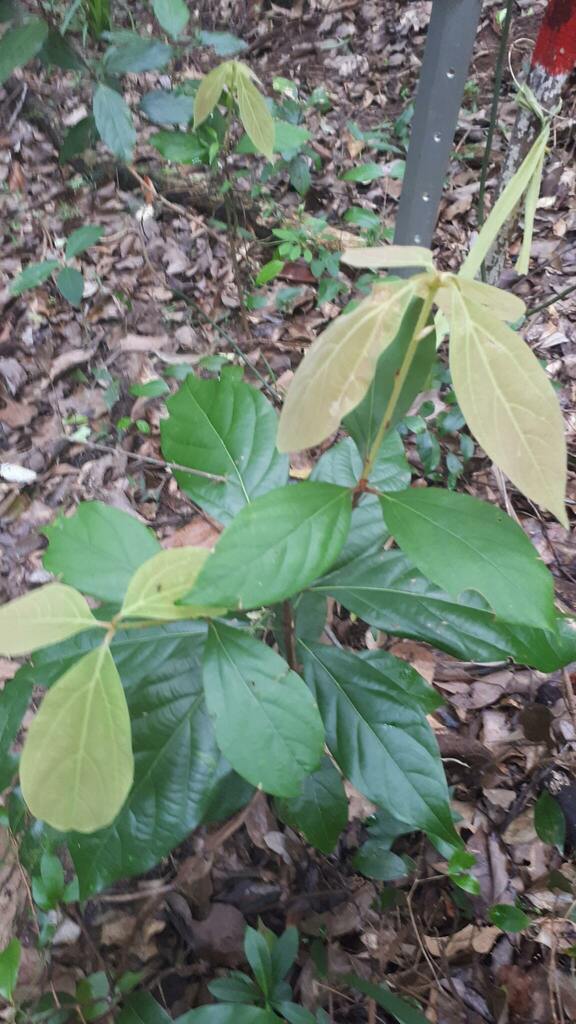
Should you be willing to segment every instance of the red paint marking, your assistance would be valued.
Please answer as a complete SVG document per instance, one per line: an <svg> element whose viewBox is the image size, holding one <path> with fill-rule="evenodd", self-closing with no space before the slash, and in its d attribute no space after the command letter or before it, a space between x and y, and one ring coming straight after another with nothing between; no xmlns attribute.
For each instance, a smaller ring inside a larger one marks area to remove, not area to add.
<svg viewBox="0 0 576 1024"><path fill-rule="evenodd" d="M553 76L566 75L570 73L576 64L576 0L549 0L545 16L539 32L532 60L532 66L539 65L543 67L547 73Z"/></svg>

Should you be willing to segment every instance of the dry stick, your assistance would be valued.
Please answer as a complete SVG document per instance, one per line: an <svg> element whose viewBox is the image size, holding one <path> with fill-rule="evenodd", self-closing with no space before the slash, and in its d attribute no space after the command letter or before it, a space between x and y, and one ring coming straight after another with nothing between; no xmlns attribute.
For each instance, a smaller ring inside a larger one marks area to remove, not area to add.
<svg viewBox="0 0 576 1024"><path fill-rule="evenodd" d="M73 438L63 434L61 438L71 445L78 444L91 449L117 455L122 454L127 458L147 463L159 468L166 470L176 470L211 480L216 483L227 483L227 477L188 467L177 463L164 461L151 456L147 456L136 453L128 452L124 449L115 447L97 442Z"/></svg>

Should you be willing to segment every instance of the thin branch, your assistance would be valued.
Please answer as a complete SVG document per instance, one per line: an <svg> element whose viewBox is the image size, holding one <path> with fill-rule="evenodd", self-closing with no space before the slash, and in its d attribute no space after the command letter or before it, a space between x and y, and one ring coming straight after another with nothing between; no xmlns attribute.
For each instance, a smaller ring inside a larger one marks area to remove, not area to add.
<svg viewBox="0 0 576 1024"><path fill-rule="evenodd" d="M129 452L123 449L100 443L87 440L82 440L62 435L62 439L71 445L78 444L88 448L116 455L122 455L127 458L150 464L162 469L171 471L175 470L208 479L218 483L227 483L227 477L192 468L173 462L169 462L150 456L145 456L138 453Z"/></svg>
<svg viewBox="0 0 576 1024"><path fill-rule="evenodd" d="M542 302L531 308L526 311L526 317L530 317L534 315L558 301L560 301L576 290L576 284L572 284L560 292L556 294L549 299Z"/></svg>

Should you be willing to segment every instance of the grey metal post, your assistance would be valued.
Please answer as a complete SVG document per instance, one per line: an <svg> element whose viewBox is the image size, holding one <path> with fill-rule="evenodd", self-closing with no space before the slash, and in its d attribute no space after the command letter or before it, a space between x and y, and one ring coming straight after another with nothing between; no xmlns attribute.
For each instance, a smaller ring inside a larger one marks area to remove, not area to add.
<svg viewBox="0 0 576 1024"><path fill-rule="evenodd" d="M429 247L432 240L449 159L481 10L482 0L434 0L419 83L405 174L395 230L394 241L398 244L418 244Z"/></svg>

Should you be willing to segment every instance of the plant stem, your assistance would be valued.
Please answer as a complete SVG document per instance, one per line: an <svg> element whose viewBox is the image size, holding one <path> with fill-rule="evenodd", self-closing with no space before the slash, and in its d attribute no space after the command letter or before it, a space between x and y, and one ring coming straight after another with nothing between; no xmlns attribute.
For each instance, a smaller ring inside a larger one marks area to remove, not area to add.
<svg viewBox="0 0 576 1024"><path fill-rule="evenodd" d="M576 290L576 284L572 284L549 299L542 302L533 307L526 310L526 317L530 317L548 307L554 303L563 299Z"/></svg>
<svg viewBox="0 0 576 1024"><path fill-rule="evenodd" d="M428 293L423 301L422 307L409 344L406 351L402 364L396 372L393 388L377 433L364 462L361 479L356 490L364 491L372 471L373 466L385 435L390 427L402 389L404 385L415 355L419 343L422 339L422 335L427 327L434 300L434 296L439 284L430 285Z"/></svg>
<svg viewBox="0 0 576 1024"><path fill-rule="evenodd" d="M297 670L297 664L294 625L294 621L292 605L289 600L285 600L282 605L284 635L284 639L286 650L286 659L289 665L292 670Z"/></svg>

